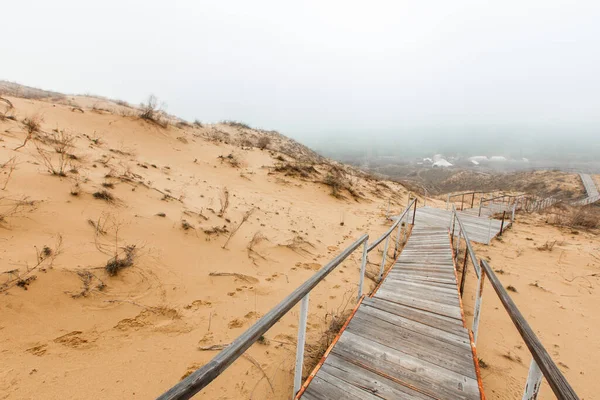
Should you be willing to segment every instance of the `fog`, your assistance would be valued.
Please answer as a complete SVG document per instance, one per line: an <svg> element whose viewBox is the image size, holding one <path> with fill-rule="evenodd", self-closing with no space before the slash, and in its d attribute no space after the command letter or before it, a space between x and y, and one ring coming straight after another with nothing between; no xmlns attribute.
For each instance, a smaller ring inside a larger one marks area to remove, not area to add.
<svg viewBox="0 0 600 400"><path fill-rule="evenodd" d="M518 156L583 157L596 158L600 153L598 134L600 123L600 1L560 1L544 0L488 2L476 1L372 1L368 2L328 1L283 2L279 1L104 1L100 2L23 0L2 4L4 38L1 42L0 78L65 93L91 93L138 103L153 93L166 103L169 112L190 120L217 121L226 119L243 121L253 126L278 130L326 153L403 154L408 156L438 152L504 154Z"/></svg>

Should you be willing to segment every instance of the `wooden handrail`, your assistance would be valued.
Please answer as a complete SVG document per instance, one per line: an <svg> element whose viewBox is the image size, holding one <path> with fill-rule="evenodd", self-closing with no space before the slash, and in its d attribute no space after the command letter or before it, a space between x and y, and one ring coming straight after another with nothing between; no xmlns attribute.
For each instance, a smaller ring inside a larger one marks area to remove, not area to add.
<svg viewBox="0 0 600 400"><path fill-rule="evenodd" d="M355 250L368 239L368 234L364 234L290 294L223 350L216 355L211 361L181 381L159 397L158 400L172 400L189 399L205 387L218 376L253 344L328 275Z"/></svg>
<svg viewBox="0 0 600 400"><path fill-rule="evenodd" d="M470 257L474 266L475 271L478 278L479 278L481 273L476 256L471 244L468 234L463 225L456 211L456 209L453 205L453 212L454 218L458 221L461 233L465 240L467 249ZM465 285L461 281L461 286ZM460 237L457 239L460 240Z"/></svg>
<svg viewBox="0 0 600 400"><path fill-rule="evenodd" d="M481 260L480 263L481 268L489 278L490 282L506 310L532 355L539 368L558 399L575 400L579 398L564 376L554 362L544 347L514 303L491 268L485 260Z"/></svg>
<svg viewBox="0 0 600 400"><path fill-rule="evenodd" d="M370 252L376 247L385 239L386 239L398 225L402 220L406 214L417 200L416 197L407 207L402 214L398 217L396 221L388 230L372 243L367 247L367 252Z"/></svg>

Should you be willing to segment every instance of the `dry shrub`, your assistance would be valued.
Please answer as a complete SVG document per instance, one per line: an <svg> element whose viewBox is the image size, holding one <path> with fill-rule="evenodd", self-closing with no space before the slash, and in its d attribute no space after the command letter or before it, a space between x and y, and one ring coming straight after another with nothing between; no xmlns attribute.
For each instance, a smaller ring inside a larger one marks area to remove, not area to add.
<svg viewBox="0 0 600 400"><path fill-rule="evenodd" d="M262 150L266 149L270 144L271 142L271 138L267 136L262 136L258 139L257 143L257 147Z"/></svg>
<svg viewBox="0 0 600 400"><path fill-rule="evenodd" d="M329 171L323 182L325 184L331 188L331 195L339 199L343 199L345 198L342 193L345 189L355 200L361 199L361 195L353 188L351 183L348 179L345 172L339 168L334 166Z"/></svg>
<svg viewBox="0 0 600 400"><path fill-rule="evenodd" d="M221 163L226 162L231 166L235 168L237 168L241 166L241 162L238 157L238 156L233 153L231 153L226 156L221 155L218 157L221 161Z"/></svg>
<svg viewBox="0 0 600 400"><path fill-rule="evenodd" d="M43 118L38 114L34 114L34 115L24 118L22 122L23 122L25 128L26 128L28 135L33 135L31 134L36 133L40 132L41 128L41 123L43 122Z"/></svg>
<svg viewBox="0 0 600 400"><path fill-rule="evenodd" d="M53 175L64 177L67 171L71 170L72 161L78 157L76 157L68 151L73 148L74 136L64 131L58 131L53 134L45 134L37 138L39 139L35 143L36 150L42 162L49 172ZM43 148L38 142L52 146L54 150L54 153Z"/></svg>
<svg viewBox="0 0 600 400"><path fill-rule="evenodd" d="M312 164L292 163L283 163L275 166L274 169L275 172L282 173L286 176L299 176L303 178L309 178L314 175L318 175L319 173Z"/></svg>
<svg viewBox="0 0 600 400"><path fill-rule="evenodd" d="M104 200L107 202L111 203L114 202L115 198L114 197L111 193L106 190L101 190L103 191L98 191L94 193L93 192L93 197L97 199Z"/></svg>
<svg viewBox="0 0 600 400"><path fill-rule="evenodd" d="M228 190L226 186L221 190L219 201L220 199L220 206L221 206L220 210L218 214L219 217L223 217L229 205L229 197L230 195Z"/></svg>
<svg viewBox="0 0 600 400"><path fill-rule="evenodd" d="M238 121L228 120L225 120L220 123L233 127L238 128L248 129L252 129L248 124Z"/></svg>
<svg viewBox="0 0 600 400"><path fill-rule="evenodd" d="M163 110L161 108L158 104L158 99L154 95L150 95L146 103L140 103L140 112L139 117L142 119L155 124L163 128L168 127L168 121L165 119Z"/></svg>
<svg viewBox="0 0 600 400"><path fill-rule="evenodd" d="M12 103L7 99L0 97L0 102L4 103L0 109L0 121L5 121L3 120L9 119L14 120L15 118L13 114L14 107Z"/></svg>
<svg viewBox="0 0 600 400"><path fill-rule="evenodd" d="M577 229L589 230L600 229L600 207L595 205L577 206L569 206L563 203L559 203L550 209L545 210L542 214L546 216L546 222L552 225L561 226Z"/></svg>
<svg viewBox="0 0 600 400"><path fill-rule="evenodd" d="M123 248L123 255L115 254L115 256L106 263L105 269L109 276L115 276L124 268L132 266L134 263L136 252L136 245L130 245Z"/></svg>

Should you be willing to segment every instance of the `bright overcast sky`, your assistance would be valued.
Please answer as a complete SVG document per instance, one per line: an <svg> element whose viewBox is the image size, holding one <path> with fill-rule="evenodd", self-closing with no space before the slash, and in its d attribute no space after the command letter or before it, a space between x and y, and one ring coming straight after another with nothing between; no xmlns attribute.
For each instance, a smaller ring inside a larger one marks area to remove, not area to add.
<svg viewBox="0 0 600 400"><path fill-rule="evenodd" d="M600 127L600 1L509 0L499 1L280 1L154 1L16 0L3 2L0 78L65 93L91 93L138 103L153 93L166 102L168 111L190 120L197 118L207 122L228 119L241 120L255 126L279 130L297 137L332 132L376 132L427 126L439 131L464 126L510 126L525 130L562 129L574 133Z"/></svg>

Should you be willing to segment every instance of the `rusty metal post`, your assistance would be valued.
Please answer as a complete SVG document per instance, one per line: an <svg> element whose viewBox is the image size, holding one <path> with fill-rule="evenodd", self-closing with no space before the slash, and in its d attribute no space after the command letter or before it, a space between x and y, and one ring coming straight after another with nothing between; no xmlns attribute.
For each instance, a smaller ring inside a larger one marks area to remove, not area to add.
<svg viewBox="0 0 600 400"><path fill-rule="evenodd" d="M504 224L506 211L503 211L502 221L501 224L500 231L498 236L502 236Z"/></svg>
<svg viewBox="0 0 600 400"><path fill-rule="evenodd" d="M414 226L415 222L416 210L418 200L415 198L414 204L413 213L412 225Z"/></svg>
<svg viewBox="0 0 600 400"><path fill-rule="evenodd" d="M532 358L529 371L527 380L522 400L534 400L538 398L539 392L541 388L541 383L543 375L539 367L534 359Z"/></svg>

